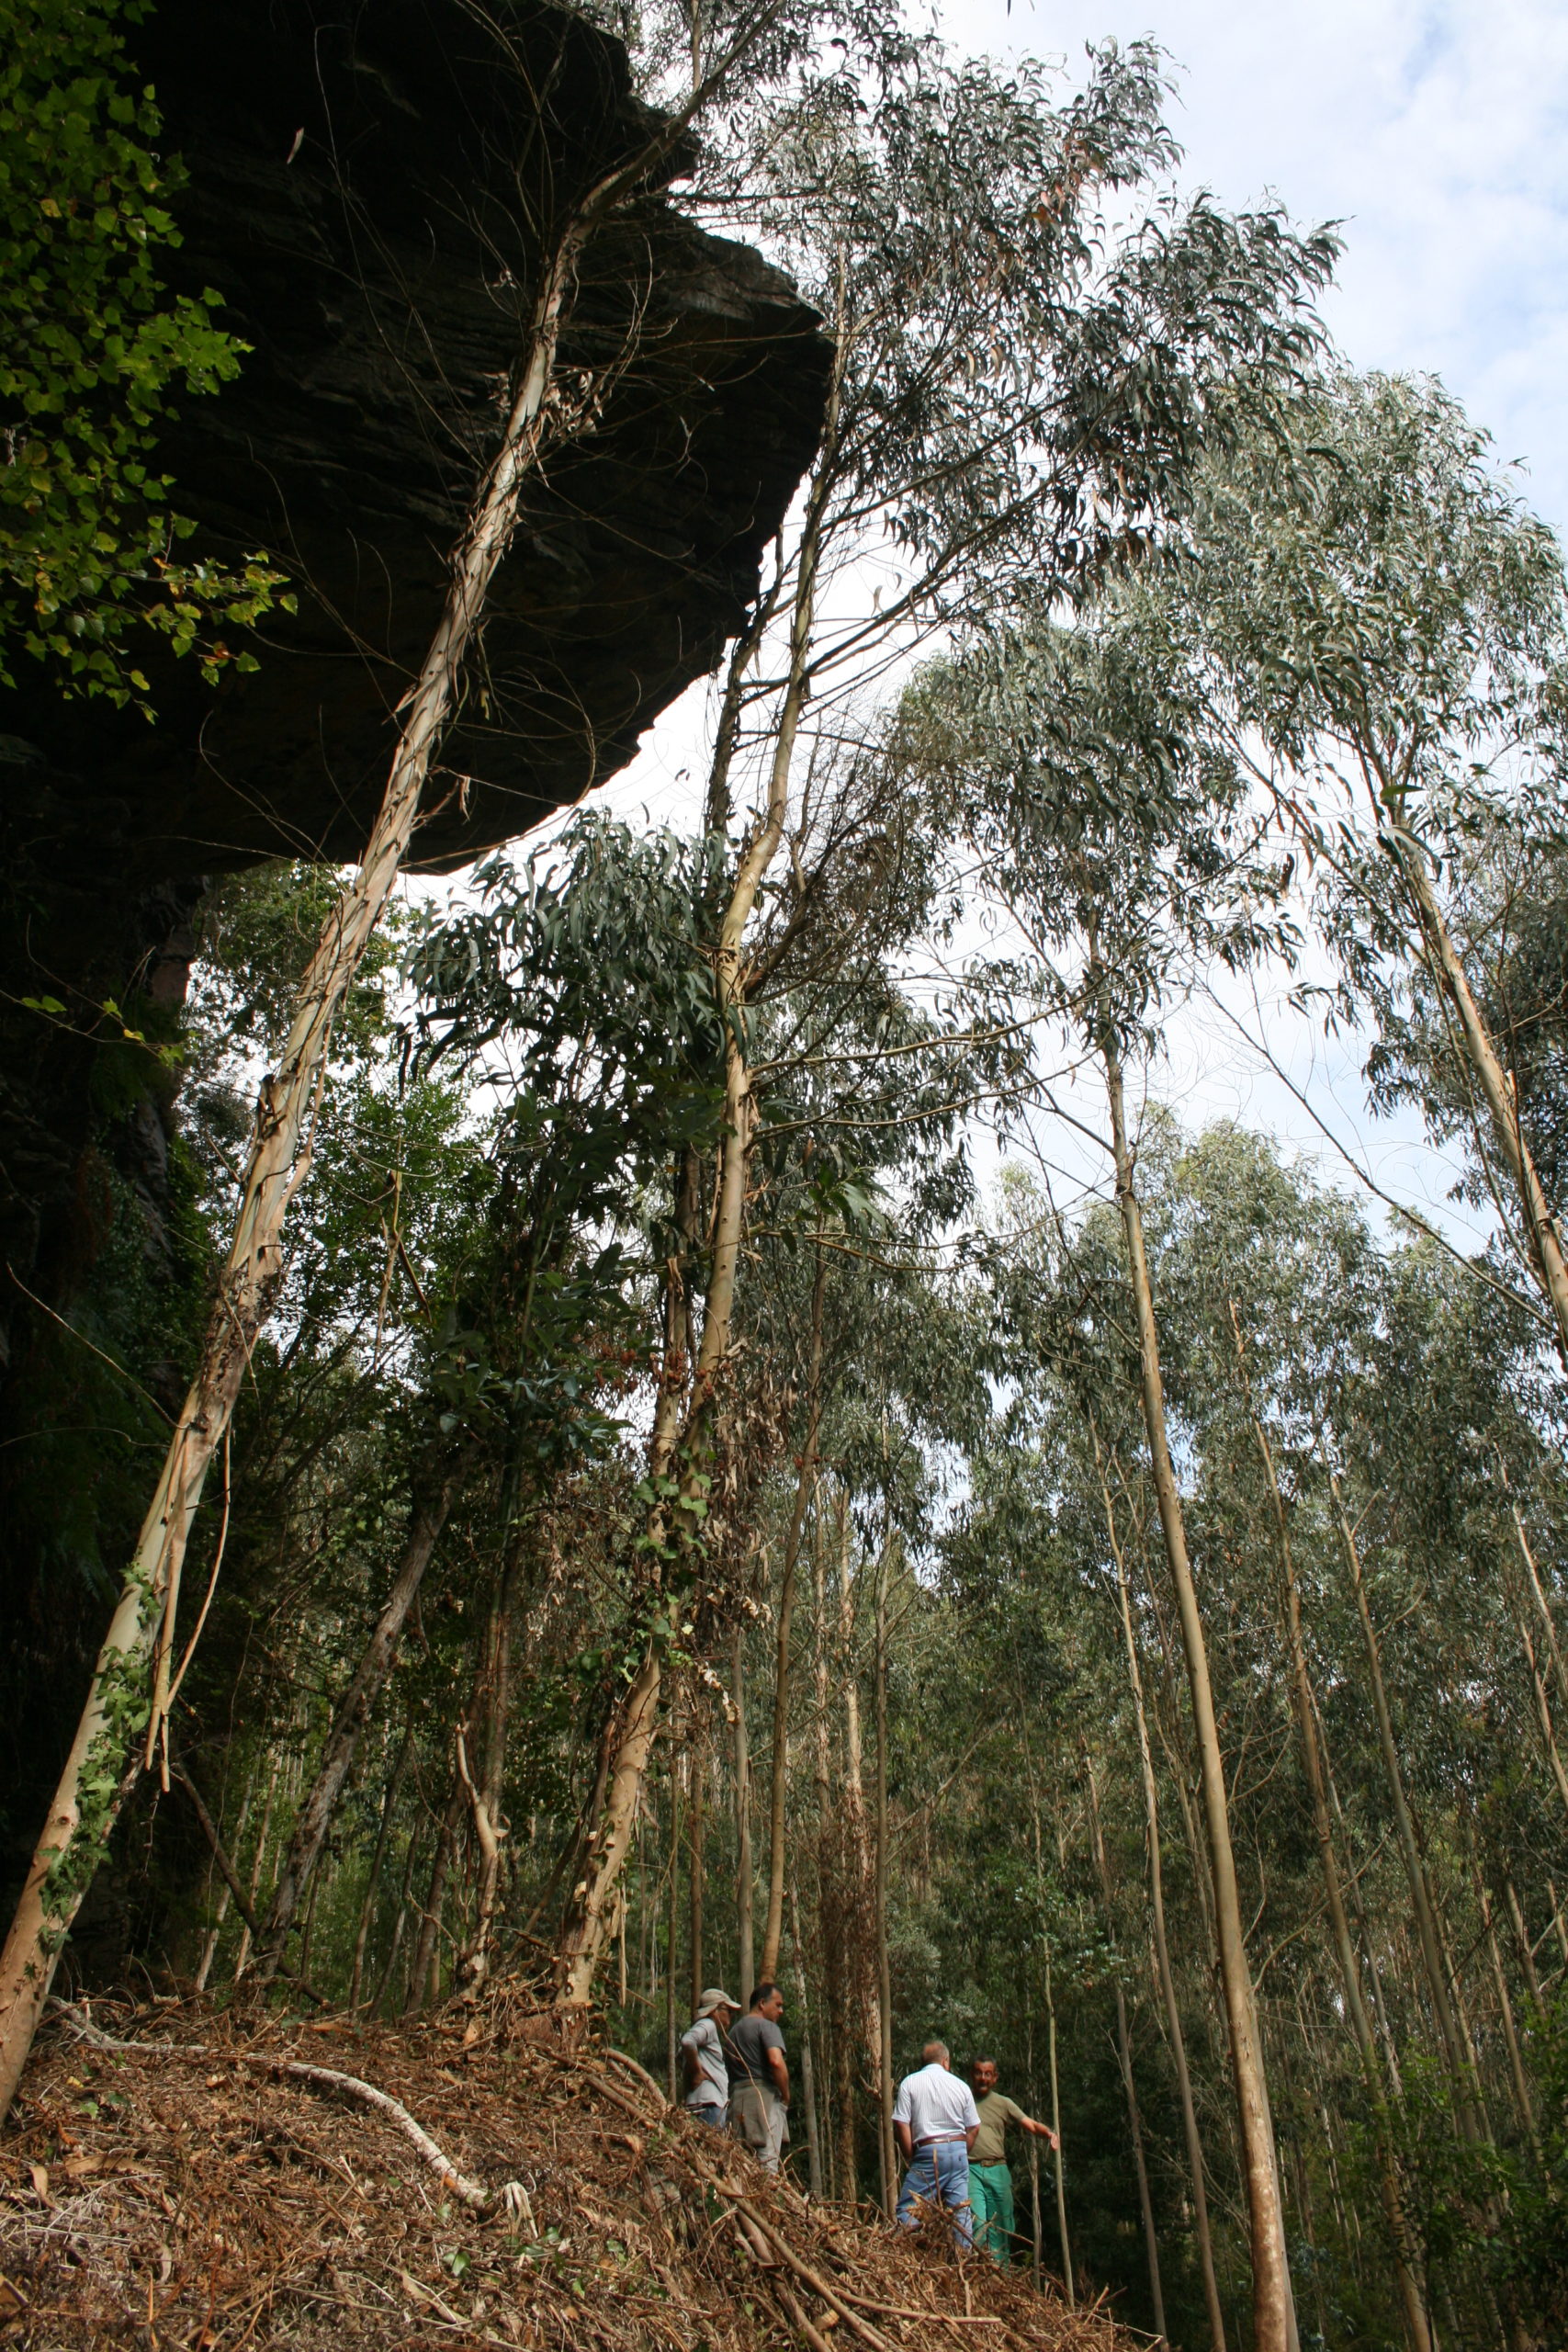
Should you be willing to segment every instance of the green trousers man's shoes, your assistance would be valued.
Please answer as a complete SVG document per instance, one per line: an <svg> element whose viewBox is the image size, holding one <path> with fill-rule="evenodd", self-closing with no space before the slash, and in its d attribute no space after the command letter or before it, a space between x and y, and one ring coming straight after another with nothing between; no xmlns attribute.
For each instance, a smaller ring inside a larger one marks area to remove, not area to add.
<svg viewBox="0 0 1568 2352"><path fill-rule="evenodd" d="M1014 2227L1014 2204L1010 2169L1007 2164L977 2165L971 2163L969 2171L971 2205L973 2210L976 2247L988 2252L996 2262L1004 2266L1011 2260L1011 2238Z"/></svg>

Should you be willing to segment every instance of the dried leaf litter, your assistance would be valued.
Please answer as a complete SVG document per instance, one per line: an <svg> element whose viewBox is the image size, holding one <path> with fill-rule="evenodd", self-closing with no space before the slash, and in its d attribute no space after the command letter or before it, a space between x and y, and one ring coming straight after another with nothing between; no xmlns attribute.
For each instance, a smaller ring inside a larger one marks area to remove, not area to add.
<svg viewBox="0 0 1568 2352"><path fill-rule="evenodd" d="M871 2209L811 2201L759 2170L739 2144L674 2110L637 2066L600 2046L552 2048L549 2013L502 1985L481 2005L394 2027L334 2018L311 2024L188 2004L92 2005L91 2030L134 2047L106 2049L59 2012L38 2051L0 2149L0 2342L39 2352L124 2345L187 2352L250 2352L250 2347L495 2345L537 2352L749 2352L801 2344L814 2351L1131 2352L1134 2340L1100 2310L1068 2312L1060 2297L927 2234L897 2233ZM367 2089L401 2108L414 2132L360 2094Z"/></svg>

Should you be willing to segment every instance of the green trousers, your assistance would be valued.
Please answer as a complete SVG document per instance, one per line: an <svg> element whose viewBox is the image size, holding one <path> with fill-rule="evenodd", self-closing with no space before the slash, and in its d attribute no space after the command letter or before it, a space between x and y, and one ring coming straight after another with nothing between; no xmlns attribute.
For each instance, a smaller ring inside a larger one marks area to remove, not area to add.
<svg viewBox="0 0 1568 2352"><path fill-rule="evenodd" d="M1007 2265L1011 2260L1011 2239L1015 2216L1010 2170L1007 2164L978 2165L970 2162L970 2196L974 2218L976 2247L987 2251L998 2264Z"/></svg>

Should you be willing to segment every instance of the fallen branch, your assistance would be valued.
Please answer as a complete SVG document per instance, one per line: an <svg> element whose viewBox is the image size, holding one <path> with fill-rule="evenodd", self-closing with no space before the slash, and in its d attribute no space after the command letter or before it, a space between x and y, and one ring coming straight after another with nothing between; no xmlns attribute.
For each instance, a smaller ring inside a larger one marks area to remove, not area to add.
<svg viewBox="0 0 1568 2352"><path fill-rule="evenodd" d="M957 2326L1008 2327L1009 2322L995 2314L955 2313L915 2307L897 2306L876 2301L840 2289L840 2294L859 2309L881 2316L917 2320Z"/></svg>
<svg viewBox="0 0 1568 2352"><path fill-rule="evenodd" d="M619 2086L608 2079L604 2070L589 2061L577 2057L570 2062L592 2075L595 2094L606 2097L632 2120L647 2128L648 2119L642 2109Z"/></svg>
<svg viewBox="0 0 1568 2352"><path fill-rule="evenodd" d="M649 2090L654 2097L660 2112L665 2111L671 2103L665 2092L651 2075L637 2062L626 2053L612 2048L606 2048L605 2056L628 2069Z"/></svg>
<svg viewBox="0 0 1568 2352"><path fill-rule="evenodd" d="M775 2270L780 2267L777 2256L771 2249L767 2241L745 2211L732 2210L731 2216L743 2245L762 2267Z"/></svg>
<svg viewBox="0 0 1568 2352"><path fill-rule="evenodd" d="M52 2001L73 2032L93 2046L121 2053L175 2059L193 2064L222 2060L343 2094L385 2115L412 2145L439 2177L442 2185L476 2211L487 2210L493 2201L491 2191L460 2173L404 2106L394 2098L360 2078L324 2066L257 2053L223 2051L211 2046L125 2041L104 2034L90 2019L64 2001Z"/></svg>
<svg viewBox="0 0 1568 2352"><path fill-rule="evenodd" d="M830 2352L827 2340L807 2315L790 2289L781 2281L776 2288L786 2316L814 2352Z"/></svg>
<svg viewBox="0 0 1568 2352"><path fill-rule="evenodd" d="M874 2348L872 2352L893 2352L886 2339L833 2287L795 2252L784 2237L748 2203L747 2199L721 2178L708 2175L713 2186L731 2200L736 2209L798 2278L834 2310L850 2329Z"/></svg>

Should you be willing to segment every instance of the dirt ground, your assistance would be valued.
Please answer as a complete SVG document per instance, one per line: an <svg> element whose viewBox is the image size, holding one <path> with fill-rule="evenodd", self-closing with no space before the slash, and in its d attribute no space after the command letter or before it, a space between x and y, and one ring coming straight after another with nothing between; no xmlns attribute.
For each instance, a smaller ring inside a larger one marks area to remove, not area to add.
<svg viewBox="0 0 1568 2352"><path fill-rule="evenodd" d="M131 2049L105 2048L58 2010L44 2033L0 2148L0 2343L39 2352L124 2345L164 2352L249 2352L250 2348L499 2345L536 2352L747 2352L805 2344L813 2352L889 2352L902 2346L987 2352L1134 2352L1138 2339L973 2255L958 2257L939 2233L898 2233L871 2210L811 2201L761 2171L739 2144L676 2111L635 2064L602 2048L550 2048L548 2020L503 1991L483 2006L400 2027L223 2016L197 2004L93 2005L85 2024Z"/></svg>

